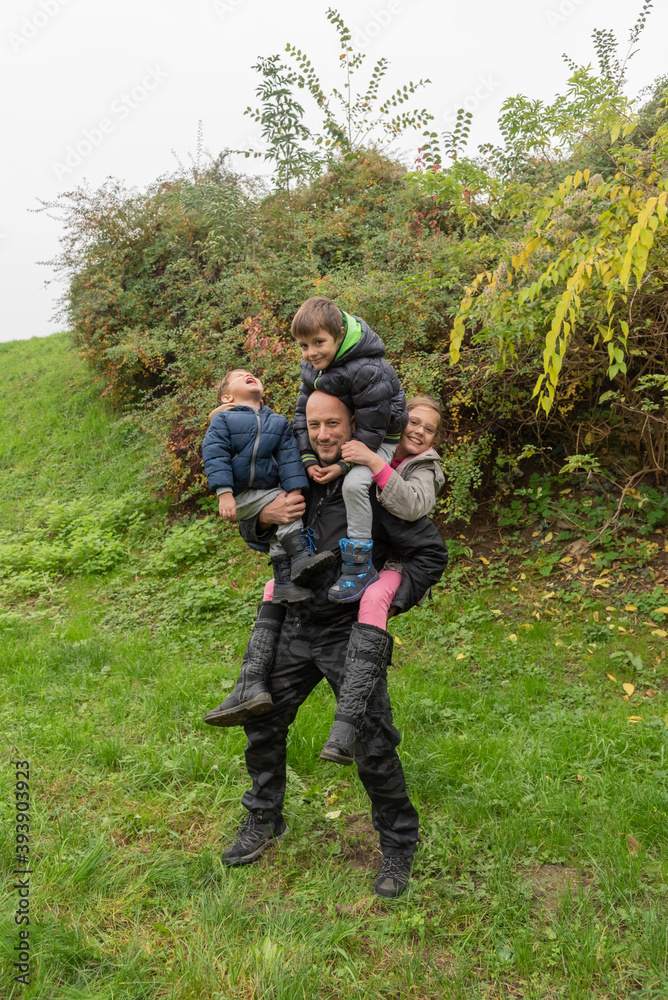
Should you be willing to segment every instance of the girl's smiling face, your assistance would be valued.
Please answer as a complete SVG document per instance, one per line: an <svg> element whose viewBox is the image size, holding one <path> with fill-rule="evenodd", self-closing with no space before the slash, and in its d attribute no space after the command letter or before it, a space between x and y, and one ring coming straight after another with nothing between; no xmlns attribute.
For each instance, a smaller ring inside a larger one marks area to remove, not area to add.
<svg viewBox="0 0 668 1000"><path fill-rule="evenodd" d="M409 412L408 423L402 434L397 450L405 457L409 455L417 455L426 450L431 446L439 426L439 415L433 408L427 405L419 405L412 408Z"/></svg>
<svg viewBox="0 0 668 1000"><path fill-rule="evenodd" d="M318 370L321 371L328 367L334 359L343 339L343 335L339 340L335 340L332 334L328 330L320 329L311 334L300 336L296 341L302 352L302 358Z"/></svg>

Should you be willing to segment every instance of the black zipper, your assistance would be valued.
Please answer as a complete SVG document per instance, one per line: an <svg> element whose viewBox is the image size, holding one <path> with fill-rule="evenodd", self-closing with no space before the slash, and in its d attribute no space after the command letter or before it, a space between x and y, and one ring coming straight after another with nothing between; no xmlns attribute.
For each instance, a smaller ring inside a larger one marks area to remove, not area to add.
<svg viewBox="0 0 668 1000"><path fill-rule="evenodd" d="M250 465L250 472L248 486L249 490L252 487L254 479L255 467L255 463L260 441L261 433L261 420L259 412L256 409L255 413L257 421L257 431L252 453Z"/></svg>

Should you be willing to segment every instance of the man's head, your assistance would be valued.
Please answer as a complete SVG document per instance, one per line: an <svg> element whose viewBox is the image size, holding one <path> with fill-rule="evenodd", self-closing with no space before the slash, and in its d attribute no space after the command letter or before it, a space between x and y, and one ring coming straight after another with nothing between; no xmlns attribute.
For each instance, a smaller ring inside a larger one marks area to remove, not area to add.
<svg viewBox="0 0 668 1000"><path fill-rule="evenodd" d="M328 367L334 359L345 335L342 312L331 299L323 296L316 296L305 301L296 313L291 326L292 335L302 352L302 358L320 371Z"/></svg>
<svg viewBox="0 0 668 1000"><path fill-rule="evenodd" d="M336 397L316 390L309 396L306 406L306 416L308 432L311 445L322 467L334 464L341 459L341 446L352 437L353 425L352 415L346 404Z"/></svg>

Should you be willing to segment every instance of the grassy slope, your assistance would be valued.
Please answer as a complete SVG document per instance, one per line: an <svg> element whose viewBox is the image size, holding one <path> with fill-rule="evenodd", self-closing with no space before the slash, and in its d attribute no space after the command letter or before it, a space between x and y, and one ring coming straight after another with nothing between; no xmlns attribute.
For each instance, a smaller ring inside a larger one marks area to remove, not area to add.
<svg viewBox="0 0 668 1000"><path fill-rule="evenodd" d="M8 749L3 759L30 758L33 778L32 985L25 990L12 982L15 894L10 889L3 905L1 995L58 1000L93 998L286 998L664 997L668 991L667 846L666 671L660 640L637 614L553 598L528 581L479 592L444 581L433 607L398 618L391 688L409 786L422 815L424 835L409 896L394 904L382 904L371 892L378 856L364 793L353 771L321 763L316 756L328 730L334 701L323 685L310 697L291 730L287 813L292 835L254 867L229 871L217 859L241 816L239 800L246 783L243 732L209 730L200 719L233 680L266 569L262 559L246 551L228 526L219 525L201 557L169 531L163 507L149 504L143 525L125 537L126 556L113 574L46 581L44 592L14 604L3 625L0 724ZM101 402L63 335L0 347L0 518L5 529L27 530L36 504L86 495L92 502L144 486L150 446ZM12 871L13 821L2 810L2 872ZM3 801L10 801L13 770L7 763L1 774ZM609 654L626 649L642 659L635 664ZM637 685L630 702L623 701L622 681ZM159 552L173 554L160 572Z"/></svg>

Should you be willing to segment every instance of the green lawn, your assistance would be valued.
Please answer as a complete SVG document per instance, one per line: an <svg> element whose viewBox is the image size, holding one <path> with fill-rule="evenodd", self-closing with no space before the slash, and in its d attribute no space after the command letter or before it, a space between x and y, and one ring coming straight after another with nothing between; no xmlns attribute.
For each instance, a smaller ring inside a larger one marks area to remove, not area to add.
<svg viewBox="0 0 668 1000"><path fill-rule="evenodd" d="M174 520L151 496L148 475L153 446L134 420L111 411L63 335L0 346L0 569L2 666L3 802L12 804L15 759L31 761L31 983L15 984L14 812L2 808L2 997L72 1000L399 998L665 998L668 994L668 751L666 638L656 594L634 607L609 588L601 599L529 574L487 575L471 585L455 568L439 586L434 604L392 621L396 650L389 680L408 784L422 818L423 837L409 893L397 902L382 902L372 894L379 855L363 790L354 772L317 759L331 722L334 700L323 684L304 705L290 734L287 817L292 833L257 864L240 870L223 868L218 858L243 816L239 800L247 784L242 730L212 730L201 719L233 682L267 572L266 559L245 549L232 528L211 518Z"/></svg>

